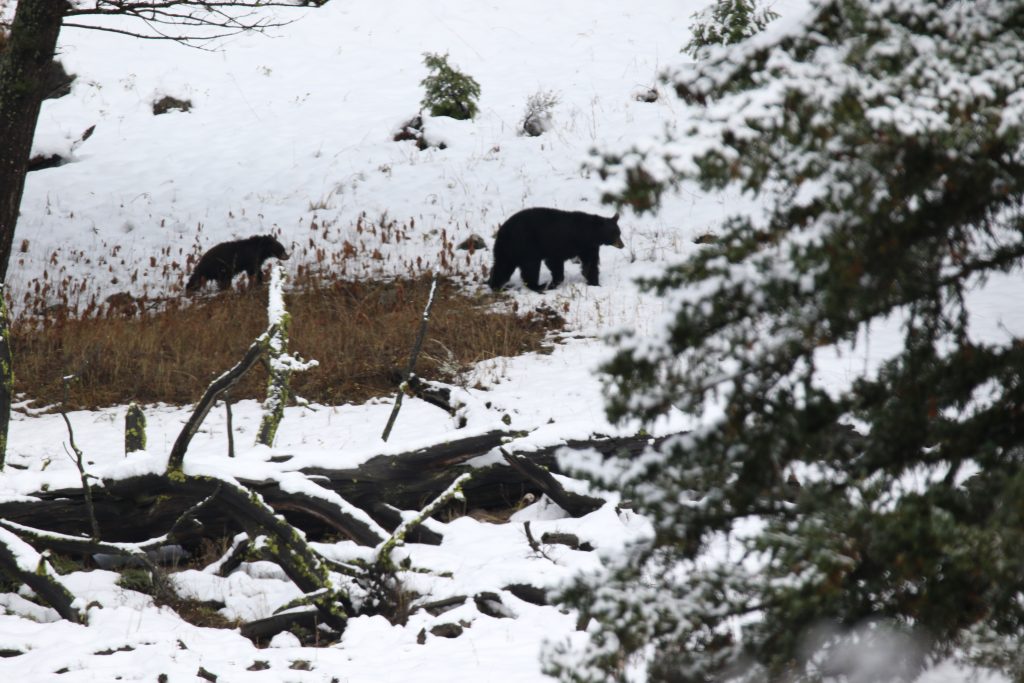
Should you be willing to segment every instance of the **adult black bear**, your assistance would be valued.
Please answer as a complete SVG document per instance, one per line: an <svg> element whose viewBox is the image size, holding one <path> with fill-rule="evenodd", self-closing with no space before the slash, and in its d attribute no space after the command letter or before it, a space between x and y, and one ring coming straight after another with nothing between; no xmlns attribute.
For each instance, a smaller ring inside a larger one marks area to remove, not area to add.
<svg viewBox="0 0 1024 683"><path fill-rule="evenodd" d="M546 208L529 208L514 214L499 228L494 245L494 263L488 283L493 290L501 289L518 267L523 281L532 291L543 292L544 288L539 283L540 262L544 262L551 274L547 289L555 288L564 280L564 261L578 257L581 261L583 275L588 285L599 285L599 249L602 244L623 249L617 215L609 218L583 212L572 212Z"/></svg>
<svg viewBox="0 0 1024 683"><path fill-rule="evenodd" d="M265 260L272 257L286 261L289 257L283 245L271 236L253 236L245 239L220 243L208 250L200 259L186 285L186 291L190 293L197 291L208 281L212 280L217 282L221 290L227 289L235 275L244 271L259 283L263 282L262 265Z"/></svg>

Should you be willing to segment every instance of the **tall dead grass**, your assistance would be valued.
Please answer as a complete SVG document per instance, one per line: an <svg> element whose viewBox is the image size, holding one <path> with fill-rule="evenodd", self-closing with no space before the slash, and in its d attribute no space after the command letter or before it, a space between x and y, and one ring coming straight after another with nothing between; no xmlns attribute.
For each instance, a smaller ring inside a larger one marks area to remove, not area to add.
<svg viewBox="0 0 1024 683"><path fill-rule="evenodd" d="M58 404L63 398L63 377L73 374L68 407L89 409L134 401L182 404L196 401L210 381L234 364L266 325L266 291L258 287L241 292L229 291L187 306L173 300L160 311L73 319L61 316L13 322L12 340L16 378L15 391L39 406ZM319 367L292 377L295 393L308 400L333 404L363 401L395 391L394 370L405 366L430 288L429 277L385 282L306 282L302 288L286 293L286 304L292 317L291 352L319 360ZM452 381L473 362L497 356L511 356L541 348L547 331L560 327L563 321L552 311L523 315L495 310L493 295L472 296L461 292L453 282L441 280L417 371L423 377ZM233 398L263 398L267 372L258 368L233 390Z"/></svg>

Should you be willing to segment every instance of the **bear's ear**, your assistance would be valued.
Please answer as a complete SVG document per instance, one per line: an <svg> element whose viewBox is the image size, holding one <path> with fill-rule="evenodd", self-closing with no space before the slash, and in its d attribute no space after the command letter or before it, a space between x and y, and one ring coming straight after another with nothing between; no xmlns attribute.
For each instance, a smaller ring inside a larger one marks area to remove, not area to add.
<svg viewBox="0 0 1024 683"><path fill-rule="evenodd" d="M617 222L619 218L619 213L616 213L610 220L613 222Z"/></svg>

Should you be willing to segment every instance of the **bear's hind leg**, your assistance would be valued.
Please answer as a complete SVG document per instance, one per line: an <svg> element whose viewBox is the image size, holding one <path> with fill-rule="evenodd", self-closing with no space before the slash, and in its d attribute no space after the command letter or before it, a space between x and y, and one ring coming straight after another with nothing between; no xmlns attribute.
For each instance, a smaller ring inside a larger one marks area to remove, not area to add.
<svg viewBox="0 0 1024 683"><path fill-rule="evenodd" d="M524 283L530 289L539 293L544 293L544 288L539 283L540 263L540 259L525 262L520 265L520 273Z"/></svg>

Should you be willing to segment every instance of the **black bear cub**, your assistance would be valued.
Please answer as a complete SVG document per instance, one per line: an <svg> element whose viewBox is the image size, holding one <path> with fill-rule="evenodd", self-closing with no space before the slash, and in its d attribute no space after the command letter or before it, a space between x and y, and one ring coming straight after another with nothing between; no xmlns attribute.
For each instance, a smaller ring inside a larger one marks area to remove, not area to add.
<svg viewBox="0 0 1024 683"><path fill-rule="evenodd" d="M599 249L602 244L623 249L617 215L608 218L583 212L573 212L547 208L529 208L514 214L499 228L494 245L494 263L488 283L492 290L497 290L507 283L518 267L523 281L532 290L543 293L544 289L539 283L540 264L542 260L552 275L547 289L557 287L564 279L564 261L578 257L582 264L582 273L588 285L599 286Z"/></svg>
<svg viewBox="0 0 1024 683"><path fill-rule="evenodd" d="M220 243L212 247L201 257L187 283L186 291L190 293L197 291L210 280L216 281L221 290L229 288L235 275L242 272L256 278L257 283L263 283L262 265L265 260L272 257L287 261L289 257L283 245L271 236L255 236L244 239Z"/></svg>

